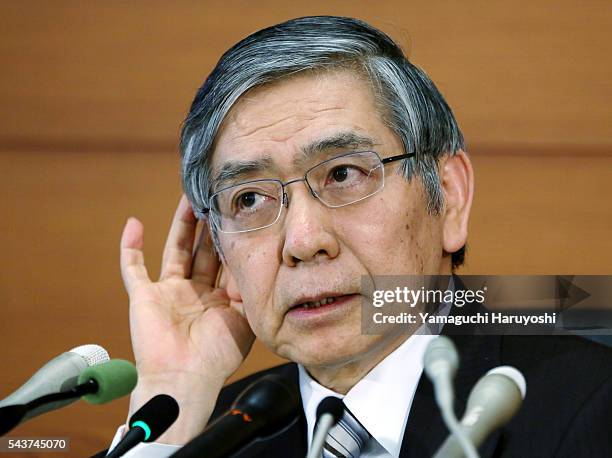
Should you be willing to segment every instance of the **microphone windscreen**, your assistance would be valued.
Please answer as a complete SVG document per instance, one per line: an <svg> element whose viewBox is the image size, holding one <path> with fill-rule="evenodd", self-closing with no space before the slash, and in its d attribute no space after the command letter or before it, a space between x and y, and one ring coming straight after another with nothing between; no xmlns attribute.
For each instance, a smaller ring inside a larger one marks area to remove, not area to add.
<svg viewBox="0 0 612 458"><path fill-rule="evenodd" d="M519 390L522 398L524 401L526 394L526 381L523 375L520 371L515 368L511 366L500 366L495 368L488 371L486 375L494 374L498 374L506 376L514 382Z"/></svg>
<svg viewBox="0 0 612 458"><path fill-rule="evenodd" d="M204 456L208 458L223 458L231 456L255 440L276 434L293 423L301 410L301 404L298 384L289 381L278 375L272 374L266 374L247 386L238 396L228 411L214 420L203 432L171 456L189 458Z"/></svg>
<svg viewBox="0 0 612 458"><path fill-rule="evenodd" d="M275 374L268 374L260 378L245 389L236 399L232 407L248 414L252 417L254 422L261 422L261 434L264 435L273 433L282 426L301 408L301 404L298 387L291 384L284 378Z"/></svg>
<svg viewBox="0 0 612 458"><path fill-rule="evenodd" d="M174 398L165 394L159 394L152 398L133 414L129 421L130 428L135 427L142 427L145 431L145 437L144 442L150 442L154 441L172 425L179 415L179 408L178 404Z"/></svg>
<svg viewBox="0 0 612 458"><path fill-rule="evenodd" d="M318 420L322 415L327 413L332 415L333 419L333 423L336 424L342 416L344 411L344 405L341 399L333 396L328 396L321 401L318 405L316 415Z"/></svg>
<svg viewBox="0 0 612 458"><path fill-rule="evenodd" d="M442 373L450 372L451 377L458 368L459 360L457 352L452 340L445 336L441 335L431 340L426 349L423 359L424 369L430 379L432 380Z"/></svg>
<svg viewBox="0 0 612 458"><path fill-rule="evenodd" d="M133 390L137 382L137 373L136 369L132 363L128 361L119 359L114 359L107 362L86 368L80 375L77 383L82 384L92 379L96 381L98 386L97 392L85 395L83 399L90 403L97 404L102 404L127 395Z"/></svg>

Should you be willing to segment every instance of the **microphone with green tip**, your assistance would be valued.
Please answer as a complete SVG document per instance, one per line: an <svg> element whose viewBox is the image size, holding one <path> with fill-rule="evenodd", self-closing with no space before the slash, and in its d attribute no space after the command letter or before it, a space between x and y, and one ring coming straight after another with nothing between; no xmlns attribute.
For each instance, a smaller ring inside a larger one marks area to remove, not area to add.
<svg viewBox="0 0 612 458"><path fill-rule="evenodd" d="M0 401L0 407L19 405L29 403L46 395L70 390L76 386L78 377L86 368L110 361L109 353L102 347L95 344L86 344L71 349L53 358L36 371L22 386L5 398ZM54 404L45 404L44 408L38 409L34 408L28 411L22 421L27 420L45 412L61 408L75 401L76 399L59 400Z"/></svg>
<svg viewBox="0 0 612 458"><path fill-rule="evenodd" d="M90 367L84 370L78 378L78 386L88 385L92 387L90 391L86 394L81 395L84 400L93 404L103 404L131 393L137 383L137 372L135 367L130 361L119 359L113 359L106 363Z"/></svg>
<svg viewBox="0 0 612 458"><path fill-rule="evenodd" d="M0 435L5 434L23 421L28 419L27 413L36 410L40 414L62 407L67 404L58 401L77 399L81 397L88 402L95 404L102 404L127 395L133 390L137 382L137 372L133 364L128 361L119 359L114 359L107 362L86 368L78 377L78 384L69 390L44 395L24 404L17 404L0 407Z"/></svg>

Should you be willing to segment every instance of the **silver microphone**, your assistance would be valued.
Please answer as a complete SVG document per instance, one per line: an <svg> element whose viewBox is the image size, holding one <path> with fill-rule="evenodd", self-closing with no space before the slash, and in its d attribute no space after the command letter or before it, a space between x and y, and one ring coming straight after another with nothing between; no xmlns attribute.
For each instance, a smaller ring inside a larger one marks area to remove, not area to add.
<svg viewBox="0 0 612 458"><path fill-rule="evenodd" d="M467 458L478 458L478 452L468 438L462 431L454 411L454 397L453 380L459 364L459 359L457 351L451 339L445 336L438 336L428 344L423 360L424 370L434 386L435 398L440 410L444 423L459 443L461 449L465 454Z"/></svg>
<svg viewBox="0 0 612 458"><path fill-rule="evenodd" d="M454 397L453 383L453 379L458 367L459 361L458 355L455 347L452 341L445 336L438 336L429 343L423 358L423 362L424 370L434 386L436 400L441 409L448 409L452 410Z"/></svg>
<svg viewBox="0 0 612 458"><path fill-rule="evenodd" d="M526 381L520 371L510 366L501 366L491 370L476 383L469 396L466 411L460 423L460 430L466 435L476 448L481 445L490 433L506 424L518 412L526 393ZM464 456L459 443L451 434L436 453L434 458L459 458Z"/></svg>
<svg viewBox="0 0 612 458"><path fill-rule="evenodd" d="M103 347L93 344L89 344L76 347L52 359L42 367L24 384L14 392L0 402L0 407L18 404L26 404L42 396L72 389L78 384L78 377L88 367L109 361L109 354ZM42 405L30 411L22 418L21 422L46 412L57 409L76 401L78 398L58 401Z"/></svg>

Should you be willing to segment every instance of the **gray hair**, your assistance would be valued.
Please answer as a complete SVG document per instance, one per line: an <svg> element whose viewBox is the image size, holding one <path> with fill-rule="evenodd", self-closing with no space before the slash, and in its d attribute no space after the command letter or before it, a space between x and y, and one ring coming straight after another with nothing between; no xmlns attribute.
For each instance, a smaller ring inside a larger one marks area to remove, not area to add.
<svg viewBox="0 0 612 458"><path fill-rule="evenodd" d="M398 45L387 35L363 21L351 18L328 16L314 16L290 20L256 32L237 43L223 55L196 95L182 129L181 137L182 171L183 187L196 212L207 207L212 190L210 164L214 140L225 117L239 98L251 89L302 72L347 69L360 71L370 82L384 121L402 141L405 151L417 153L414 159L404 160L401 170L408 181L416 174L422 180L426 193L428 212L439 215L444 206L444 198L438 173L438 159L445 154L453 154L464 148L463 137L451 110L438 90L426 74L407 59ZM453 254L453 267L463 264L465 247ZM219 247L213 218L211 228L215 245Z"/></svg>

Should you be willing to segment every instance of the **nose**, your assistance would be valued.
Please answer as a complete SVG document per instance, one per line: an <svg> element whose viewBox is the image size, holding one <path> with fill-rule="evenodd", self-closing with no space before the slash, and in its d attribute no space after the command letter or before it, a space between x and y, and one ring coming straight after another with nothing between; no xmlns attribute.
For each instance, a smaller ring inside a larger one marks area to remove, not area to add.
<svg viewBox="0 0 612 458"><path fill-rule="evenodd" d="M306 186L294 186L289 201L284 221L284 239L282 249L282 258L284 263L292 268L302 263L314 263L332 259L338 256L340 248L339 242L335 233L329 213L332 209L326 207L313 197Z"/></svg>

